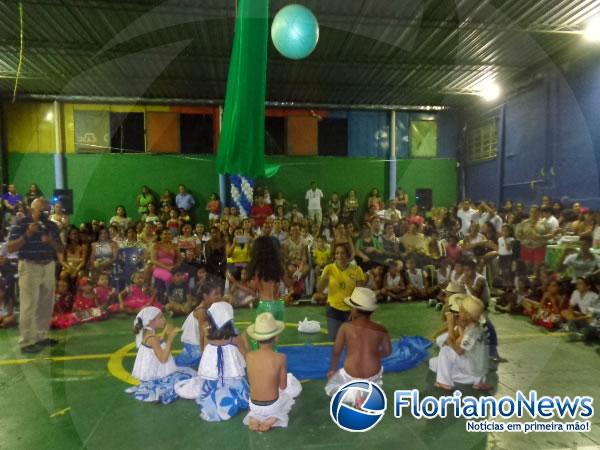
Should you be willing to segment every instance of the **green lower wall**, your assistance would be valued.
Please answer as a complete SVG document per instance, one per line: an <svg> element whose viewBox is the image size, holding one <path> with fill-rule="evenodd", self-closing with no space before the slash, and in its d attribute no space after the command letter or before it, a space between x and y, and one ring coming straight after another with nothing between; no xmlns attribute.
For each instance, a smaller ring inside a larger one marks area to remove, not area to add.
<svg viewBox="0 0 600 450"><path fill-rule="evenodd" d="M75 213L72 219L73 223L96 218L109 219L116 204L124 204L131 216L136 217L134 200L142 185L146 184L159 195L167 188L175 192L179 183L184 183L197 200L196 220L206 220L205 206L209 192L218 191L218 179L213 158L175 155L90 154L66 156L66 170L68 187L73 188ZM279 191L284 192L289 200L305 207L304 194L312 179L316 181L327 196L334 191L344 194L350 189L355 189L360 199L365 202L370 190L375 187L387 194L389 164L385 161L369 158L284 157L268 159L282 166L279 173L269 181L260 180L259 184L269 186L273 195ZM397 162L398 184L404 188L414 201L415 190L419 188L432 188L433 200L435 206L449 206L457 201L457 182L456 159L404 159ZM54 188L54 168L53 155L9 153L8 161L10 182L16 183L18 192L25 193L32 182L36 182L49 198Z"/></svg>

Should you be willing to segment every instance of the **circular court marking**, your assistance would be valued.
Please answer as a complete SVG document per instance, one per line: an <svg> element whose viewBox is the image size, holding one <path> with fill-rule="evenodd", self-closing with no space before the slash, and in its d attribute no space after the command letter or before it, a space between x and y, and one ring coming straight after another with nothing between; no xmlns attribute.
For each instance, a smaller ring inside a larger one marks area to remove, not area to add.
<svg viewBox="0 0 600 450"><path fill-rule="evenodd" d="M131 373L126 370L123 365L123 359L130 356L134 356L136 355L129 352L135 349L135 342L131 342L120 348L110 355L107 366L109 373L114 377L123 382L132 385L140 384L138 380L131 376ZM286 328L297 328L298 324L285 322ZM236 325L249 325L252 323L248 321L244 321L240 322L236 322ZM327 330L321 328L319 333L327 335Z"/></svg>

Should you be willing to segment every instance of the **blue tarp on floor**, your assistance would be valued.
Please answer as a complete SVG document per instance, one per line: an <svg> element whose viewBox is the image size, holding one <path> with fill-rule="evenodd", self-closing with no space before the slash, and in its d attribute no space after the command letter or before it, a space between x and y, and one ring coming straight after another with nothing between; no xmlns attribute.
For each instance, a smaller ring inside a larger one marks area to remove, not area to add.
<svg viewBox="0 0 600 450"><path fill-rule="evenodd" d="M278 351L286 355L288 360L288 371L292 373L300 380L310 380L325 379L330 366L332 346L316 346L311 344L294 347L279 346ZM430 341L420 336L407 336L392 343L392 354L383 360L384 373L404 371L416 367L429 356L427 350L433 345ZM343 363L343 356L340 361L340 368Z"/></svg>

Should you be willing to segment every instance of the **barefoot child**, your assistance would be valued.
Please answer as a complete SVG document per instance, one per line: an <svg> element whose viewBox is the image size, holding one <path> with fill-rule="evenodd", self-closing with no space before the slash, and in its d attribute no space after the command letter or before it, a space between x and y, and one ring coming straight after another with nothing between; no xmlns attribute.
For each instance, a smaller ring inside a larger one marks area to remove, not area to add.
<svg viewBox="0 0 600 450"><path fill-rule="evenodd" d="M248 426L250 430L263 432L268 431L273 427L288 427L288 414L295 402L294 398L300 394L301 386L294 376L287 372L287 359L285 355L274 351L273 346L285 326L283 322L275 320L271 313L266 312L257 316L255 323L248 327L247 334L258 343L259 349L251 352L246 355L248 377L250 385L250 411L244 419L244 424Z"/></svg>
<svg viewBox="0 0 600 450"><path fill-rule="evenodd" d="M325 392L330 396L334 395L340 386L357 379L368 380L381 386L383 382L383 367L380 361L391 354L391 343L389 335L385 328L369 319L377 307L375 293L368 288L356 287L349 298L345 298L345 303L351 307L350 321L343 324L337 334L333 349L330 370L327 375L328 381L325 387ZM342 368L338 368L339 358L345 348L347 353ZM353 398L354 405L360 407L361 399Z"/></svg>
<svg viewBox="0 0 600 450"><path fill-rule="evenodd" d="M430 359L430 369L437 374L435 386L445 390L453 390L455 383L466 384L472 384L476 390L489 390L490 386L485 383L489 364L489 358L485 332L480 323L481 318L484 312L484 306L480 299L470 296L465 296L460 304L458 321L455 321L455 317L451 311L446 312L448 331L447 338L438 356Z"/></svg>

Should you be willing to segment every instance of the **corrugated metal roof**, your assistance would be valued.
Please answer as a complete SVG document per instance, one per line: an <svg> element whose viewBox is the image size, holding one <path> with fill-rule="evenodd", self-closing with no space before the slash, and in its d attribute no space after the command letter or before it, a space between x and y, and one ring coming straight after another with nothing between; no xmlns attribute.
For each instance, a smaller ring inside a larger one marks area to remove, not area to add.
<svg viewBox="0 0 600 450"><path fill-rule="evenodd" d="M515 87L532 77L537 69L547 63L560 63L579 58L594 47L584 45L578 33L589 18L600 13L600 3L596 0L428 0L302 0L315 14L320 24L320 41L314 53L303 61L283 59L269 43L267 98L271 101L328 104L433 105L458 105L466 103L482 81L493 77L506 87ZM235 0L107 1L31 0L24 3L25 48L19 93L222 100L224 93L234 26ZM18 2L0 2L0 91L7 96L12 90L19 57L19 25ZM271 17L290 1L271 0Z"/></svg>

